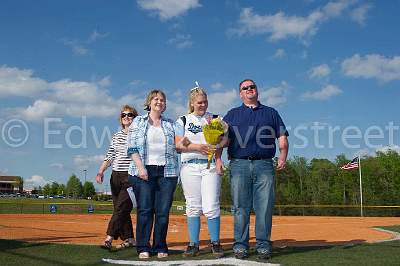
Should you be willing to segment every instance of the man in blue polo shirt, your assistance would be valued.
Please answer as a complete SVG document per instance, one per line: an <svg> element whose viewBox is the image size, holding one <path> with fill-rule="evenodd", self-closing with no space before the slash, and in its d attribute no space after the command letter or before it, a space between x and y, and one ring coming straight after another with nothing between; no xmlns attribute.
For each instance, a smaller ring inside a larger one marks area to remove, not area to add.
<svg viewBox="0 0 400 266"><path fill-rule="evenodd" d="M248 257L249 243L249 234L250 212L253 207L256 217L255 227L256 247L259 259L270 259L272 251L271 233L273 208L275 199L274 190L274 179L275 173L272 159L274 158L276 150L276 139L278 139L280 153L277 165L277 170L282 170L285 166L288 150L288 133L280 116L275 109L261 104L258 100L258 91L255 82L249 79L245 79L239 84L240 94L243 104L239 107L231 109L223 119L229 124L229 135L228 154L230 161L231 187L233 201L234 223L234 242L233 249L236 258L242 259Z"/></svg>

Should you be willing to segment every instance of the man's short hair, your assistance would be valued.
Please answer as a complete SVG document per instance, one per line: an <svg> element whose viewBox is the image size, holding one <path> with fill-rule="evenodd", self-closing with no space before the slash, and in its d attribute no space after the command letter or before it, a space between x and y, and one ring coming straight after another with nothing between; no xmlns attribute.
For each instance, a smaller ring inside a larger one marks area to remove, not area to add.
<svg viewBox="0 0 400 266"><path fill-rule="evenodd" d="M242 80L239 84L239 92L241 88L241 86L244 82L249 81L253 83L255 85L257 84L251 79L246 79Z"/></svg>

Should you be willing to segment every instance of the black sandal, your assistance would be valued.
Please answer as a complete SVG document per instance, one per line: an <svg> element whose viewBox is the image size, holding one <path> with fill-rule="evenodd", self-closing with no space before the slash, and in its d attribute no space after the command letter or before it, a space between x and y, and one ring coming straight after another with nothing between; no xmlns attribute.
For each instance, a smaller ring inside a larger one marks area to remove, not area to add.
<svg viewBox="0 0 400 266"><path fill-rule="evenodd" d="M112 248L112 241L108 240L105 240L103 245L101 245L101 248L108 250L111 250Z"/></svg>
<svg viewBox="0 0 400 266"><path fill-rule="evenodd" d="M135 245L135 244L130 242L127 240L118 245L116 247L117 250L120 250L132 247L136 246Z"/></svg>

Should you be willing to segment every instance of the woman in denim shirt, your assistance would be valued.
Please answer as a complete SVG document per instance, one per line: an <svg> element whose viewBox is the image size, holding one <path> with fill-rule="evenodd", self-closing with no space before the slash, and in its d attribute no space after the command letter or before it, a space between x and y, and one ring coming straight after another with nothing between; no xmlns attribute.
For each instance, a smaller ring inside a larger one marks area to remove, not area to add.
<svg viewBox="0 0 400 266"><path fill-rule="evenodd" d="M132 182L137 203L137 223L136 230L137 250L140 259L148 259L150 256L150 252L156 252L158 258L164 258L168 256L168 249L166 241L169 219L169 212L172 204L173 196L176 187L178 174L177 169L178 160L174 142L175 134L173 121L165 118L162 115L166 108L166 95L160 90L152 90L148 95L145 104L145 109L149 112L145 115L136 117L130 127L128 137L128 155L132 160L128 171ZM151 246L149 242L151 233L153 226L154 219L153 242Z"/></svg>

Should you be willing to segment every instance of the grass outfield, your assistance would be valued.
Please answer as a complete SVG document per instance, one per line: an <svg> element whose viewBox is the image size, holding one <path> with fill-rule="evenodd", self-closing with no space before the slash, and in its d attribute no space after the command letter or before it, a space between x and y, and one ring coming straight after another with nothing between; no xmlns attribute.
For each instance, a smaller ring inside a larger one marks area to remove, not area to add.
<svg viewBox="0 0 400 266"><path fill-rule="evenodd" d="M110 252L103 250L96 246L55 244L32 243L10 240L0 240L0 265L102 265L107 264L100 259L105 258L123 260L137 260L137 255L135 249L130 249L117 252ZM400 241L392 241L375 244L365 244L341 246L313 247L290 247L275 249L273 253L273 258L270 262L285 265L394 265L398 265L400 258ZM181 251L177 251L171 250L169 260L182 260ZM208 251L202 251L201 255L195 259L212 259ZM226 253L227 257L233 257L233 252L229 249ZM252 250L250 260L257 260L254 252ZM396 231L400 231L400 226L395 226Z"/></svg>
<svg viewBox="0 0 400 266"><path fill-rule="evenodd" d="M94 207L94 213L99 214L111 214L113 211L113 206L112 201L98 201L82 199L48 199L26 198L0 198L0 214L22 213L37 214L43 214L50 213L50 205L57 205L57 213L67 214L80 213L87 213L89 204ZM183 206L186 204L183 202L173 201L173 208L171 208L171 213L183 213L183 210L178 210L176 206ZM136 209L133 209L132 213L135 213Z"/></svg>
<svg viewBox="0 0 400 266"><path fill-rule="evenodd" d="M0 198L0 204L3 203L10 203L41 204L58 203L79 204L108 204L112 205L112 201L99 201L83 199L51 199L45 198L47 199L31 198L14 198L9 197L5 198ZM185 205L185 202L176 201L172 201L174 205Z"/></svg>
<svg viewBox="0 0 400 266"><path fill-rule="evenodd" d="M42 213L50 213L50 205L57 205L57 213L87 213L87 209L89 205L95 206L95 212L101 214L108 213L112 213L112 202L98 201L89 200L81 199L47 199L25 198L0 198L0 213L6 214L13 213L29 213L33 214Z"/></svg>
<svg viewBox="0 0 400 266"><path fill-rule="evenodd" d="M382 226L378 227L386 230L397 232L400 233L400 225L396 225L392 226Z"/></svg>
<svg viewBox="0 0 400 266"><path fill-rule="evenodd" d="M19 197L21 198L16 197L12 198L13 197L8 197L6 198L0 198L0 203L27 203L25 204L34 203L42 204L45 203L71 203L78 204L99 203L111 203L111 200L110 202L104 201L98 201L82 199L60 199L56 198L52 199L47 198L43 199L35 198L27 198Z"/></svg>

